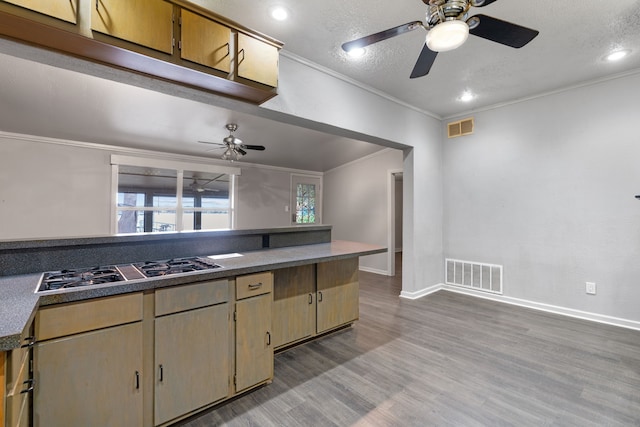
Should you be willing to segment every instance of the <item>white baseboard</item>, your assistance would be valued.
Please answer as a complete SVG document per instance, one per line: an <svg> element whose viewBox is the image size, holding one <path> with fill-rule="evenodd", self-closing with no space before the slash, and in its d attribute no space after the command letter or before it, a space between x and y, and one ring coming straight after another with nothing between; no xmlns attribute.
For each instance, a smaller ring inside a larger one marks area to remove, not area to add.
<svg viewBox="0 0 640 427"><path fill-rule="evenodd" d="M402 291L399 297L410 299L417 299L435 292L442 290L459 293L475 297L487 299L499 302L523 307L585 320L636 330L640 330L640 321L637 321L594 313L586 312L569 308L552 305L495 294L488 293L445 284L438 284L413 292L408 292Z"/></svg>
<svg viewBox="0 0 640 427"><path fill-rule="evenodd" d="M410 299L414 300L428 295L443 289L444 284L436 284L436 285L413 292L401 291L400 296L402 298Z"/></svg>
<svg viewBox="0 0 640 427"><path fill-rule="evenodd" d="M390 273L386 270L383 270L371 268L370 267L360 266L359 269L361 271L369 272L371 273L383 275L388 276L389 274Z"/></svg>

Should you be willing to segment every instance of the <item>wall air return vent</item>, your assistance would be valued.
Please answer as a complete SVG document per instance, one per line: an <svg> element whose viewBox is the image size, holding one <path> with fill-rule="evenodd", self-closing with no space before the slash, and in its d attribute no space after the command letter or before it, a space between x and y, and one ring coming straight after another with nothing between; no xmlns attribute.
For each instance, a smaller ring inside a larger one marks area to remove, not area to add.
<svg viewBox="0 0 640 427"><path fill-rule="evenodd" d="M446 275L446 284L464 287L491 293L502 294L502 285L503 267L500 265L489 264L453 259L445 259Z"/></svg>
<svg viewBox="0 0 640 427"><path fill-rule="evenodd" d="M468 135L473 133L474 125L474 120L472 117L455 122L448 123L448 138L452 138L460 136Z"/></svg>

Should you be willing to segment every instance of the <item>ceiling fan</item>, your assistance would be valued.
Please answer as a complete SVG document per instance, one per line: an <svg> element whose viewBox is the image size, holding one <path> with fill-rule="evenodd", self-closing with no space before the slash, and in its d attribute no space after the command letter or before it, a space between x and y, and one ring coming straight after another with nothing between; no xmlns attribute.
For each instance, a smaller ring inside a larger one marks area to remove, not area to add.
<svg viewBox="0 0 640 427"><path fill-rule="evenodd" d="M225 126L230 133L230 135L224 138L222 143L203 141L199 141L197 142L208 144L218 145L221 146L207 151L212 151L218 149L225 149L220 159L234 161L239 159L248 153L244 150L253 150L264 151L265 147L261 145L253 145L245 144L238 138L232 134L238 129L238 125L234 123L230 123Z"/></svg>
<svg viewBox="0 0 640 427"><path fill-rule="evenodd" d="M484 7L497 0L421 0L427 5L426 22L414 21L342 44L342 49L346 52L360 48L421 28L427 30L426 41L409 78L423 77L428 74L435 60L438 53L455 49L463 44L470 34L498 43L515 48L523 47L538 35L538 31L492 17L480 14L468 17L470 7Z"/></svg>
<svg viewBox="0 0 640 427"><path fill-rule="evenodd" d="M221 190L214 188L209 188L206 186L215 181L224 175L221 174L214 178L207 181L203 183L198 182L198 178L193 177L193 181L189 186L190 190L196 193L203 193L208 191L211 192L218 192Z"/></svg>

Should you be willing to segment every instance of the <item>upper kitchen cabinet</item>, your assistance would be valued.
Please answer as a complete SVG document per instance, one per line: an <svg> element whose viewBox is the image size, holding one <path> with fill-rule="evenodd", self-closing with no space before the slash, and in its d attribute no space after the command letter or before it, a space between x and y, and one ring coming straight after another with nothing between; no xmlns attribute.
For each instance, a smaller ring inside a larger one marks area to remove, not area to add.
<svg viewBox="0 0 640 427"><path fill-rule="evenodd" d="M187 10L181 10L181 23L180 54L181 58L195 63L207 66L226 73L229 73L231 69L231 50L232 32L230 28L217 22Z"/></svg>
<svg viewBox="0 0 640 427"><path fill-rule="evenodd" d="M8 3L14 4L40 13L73 23L77 23L78 0L4 0Z"/></svg>
<svg viewBox="0 0 640 427"><path fill-rule="evenodd" d="M229 79L269 90L278 86L279 51L283 44L275 40L216 14L212 11L182 0L169 0L179 6L181 15L181 32L179 44L181 51L180 58L226 73Z"/></svg>
<svg viewBox="0 0 640 427"><path fill-rule="evenodd" d="M105 34L165 53L171 54L173 50L173 5L163 0L92 0L91 30Z"/></svg>
<svg viewBox="0 0 640 427"><path fill-rule="evenodd" d="M275 45L240 32L238 35L238 56L237 61L238 65L237 72L239 77L250 80L273 87L277 87L278 83L278 71L279 49Z"/></svg>
<svg viewBox="0 0 640 427"><path fill-rule="evenodd" d="M279 51L283 43L217 14L210 10L185 0L10 0L13 4L0 0L0 37L6 37L65 54L211 93L226 96L255 104L261 104L277 95ZM71 9L76 26L43 14L57 10L56 5L60 8L64 5ZM26 7L42 11L36 13Z"/></svg>

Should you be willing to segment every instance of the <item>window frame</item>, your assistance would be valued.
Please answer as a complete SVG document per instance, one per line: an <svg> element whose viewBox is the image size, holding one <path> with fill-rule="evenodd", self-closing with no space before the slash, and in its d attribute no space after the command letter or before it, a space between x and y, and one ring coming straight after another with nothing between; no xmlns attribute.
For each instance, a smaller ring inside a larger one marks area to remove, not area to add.
<svg viewBox="0 0 640 427"><path fill-rule="evenodd" d="M111 159L112 172L111 187L111 220L110 231L112 235L118 234L118 209L118 194L120 166L145 167L163 169L168 169L176 171L176 205L175 209L176 221L176 232L186 232L197 231L189 229L185 230L183 222L184 211L203 212L211 208L193 207L183 207L183 184L185 171L229 175L229 229L234 229L237 222L236 202L237 198L237 178L241 173L241 169L236 167L188 162L175 160L156 159L112 154ZM159 208L147 207L137 207L136 210L147 211L155 211ZM145 234L150 232L145 232L135 234Z"/></svg>

